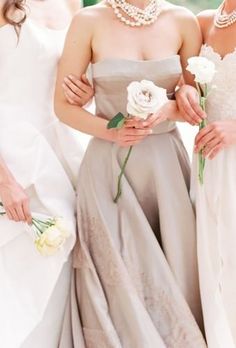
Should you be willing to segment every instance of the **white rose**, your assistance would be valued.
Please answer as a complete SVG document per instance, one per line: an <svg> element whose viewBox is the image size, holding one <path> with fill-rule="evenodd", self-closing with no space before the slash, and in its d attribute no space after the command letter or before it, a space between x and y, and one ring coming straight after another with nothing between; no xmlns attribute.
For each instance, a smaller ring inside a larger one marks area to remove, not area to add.
<svg viewBox="0 0 236 348"><path fill-rule="evenodd" d="M186 69L195 76L195 82L199 83L200 84L207 84L211 83L213 79L216 72L216 68L214 63L208 59L204 57L193 57L189 59L188 60L188 65Z"/></svg>
<svg viewBox="0 0 236 348"><path fill-rule="evenodd" d="M161 88L157 86L151 81L144 80L140 82L133 82L127 87L128 93L128 100L127 111L129 115L141 118L146 119L150 114L155 113L168 101L166 89Z"/></svg>
<svg viewBox="0 0 236 348"><path fill-rule="evenodd" d="M69 231L70 227L68 225L67 221L66 221L62 218L57 218L55 221L55 227L56 227L67 237L69 237L71 233Z"/></svg>
<svg viewBox="0 0 236 348"><path fill-rule="evenodd" d="M38 251L44 256L50 256L56 253L63 245L68 237L68 233L65 230L61 229L55 225L48 228L44 231L40 237L36 239L35 244Z"/></svg>

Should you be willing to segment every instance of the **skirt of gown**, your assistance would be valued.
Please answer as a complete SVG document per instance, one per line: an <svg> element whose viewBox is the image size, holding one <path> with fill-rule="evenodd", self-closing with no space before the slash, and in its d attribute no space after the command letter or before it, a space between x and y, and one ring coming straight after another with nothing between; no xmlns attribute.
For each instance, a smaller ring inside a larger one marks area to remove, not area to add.
<svg viewBox="0 0 236 348"><path fill-rule="evenodd" d="M236 268L235 248L236 242L235 226L236 200L235 196L236 188L235 174L236 170L236 145L221 152L212 160L207 160L204 175L204 183L202 187L198 182L197 175L196 157L193 172L193 180L192 195L196 201L197 221L198 253L201 295L202 301L206 336L209 348L236 348L236 278L235 274Z"/></svg>
<svg viewBox="0 0 236 348"><path fill-rule="evenodd" d="M71 137L66 137L67 130L56 119L43 130L39 130L32 123L20 121L12 124L2 122L0 133L0 152L17 181L22 185L30 199L31 213L54 217L60 216L66 220L70 236L61 250L51 257L43 257L37 251L34 245L34 236L32 230L23 223L16 223L0 216L0 275L1 279L0 294L0 346L6 348L57 348L63 320L66 303L69 292L71 273L71 251L75 242L75 192L73 188L73 178L75 178L75 161L70 160L70 156L64 157L67 146L74 146L72 154L75 154L76 146ZM78 158L82 152L77 145L77 172L79 163Z"/></svg>
<svg viewBox="0 0 236 348"><path fill-rule="evenodd" d="M198 324L201 326L201 308L199 294L196 253L195 219L189 196L189 165L187 155L179 136L178 131L175 129L167 133L151 135L140 144L134 147L126 168L122 183L122 195L117 204L113 203L113 198L116 192L118 175L127 150L102 140L92 139L89 145L80 169L78 188L78 241L74 252L71 296L69 301L62 334L60 348L201 348L206 346Z"/></svg>

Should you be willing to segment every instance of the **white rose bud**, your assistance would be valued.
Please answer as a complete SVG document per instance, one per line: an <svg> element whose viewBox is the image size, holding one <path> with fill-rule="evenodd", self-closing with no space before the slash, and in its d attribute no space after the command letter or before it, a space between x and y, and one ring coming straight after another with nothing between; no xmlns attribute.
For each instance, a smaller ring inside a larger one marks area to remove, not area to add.
<svg viewBox="0 0 236 348"><path fill-rule="evenodd" d="M128 100L127 111L129 115L141 118L141 119L145 119L151 114L155 113L168 101L166 89L161 88L157 86L151 81L144 80L140 82L133 82L127 87L128 93Z"/></svg>
<svg viewBox="0 0 236 348"><path fill-rule="evenodd" d="M193 57L189 59L188 60L188 65L186 69L187 70L192 74L195 75L195 82L196 82L200 84L207 84L211 83L213 79L216 72L215 64L207 58L198 56L200 57Z"/></svg>
<svg viewBox="0 0 236 348"><path fill-rule="evenodd" d="M35 244L38 251L44 256L50 256L55 254L63 245L68 237L68 233L63 229L60 228L55 225L46 229L39 238L36 239Z"/></svg>

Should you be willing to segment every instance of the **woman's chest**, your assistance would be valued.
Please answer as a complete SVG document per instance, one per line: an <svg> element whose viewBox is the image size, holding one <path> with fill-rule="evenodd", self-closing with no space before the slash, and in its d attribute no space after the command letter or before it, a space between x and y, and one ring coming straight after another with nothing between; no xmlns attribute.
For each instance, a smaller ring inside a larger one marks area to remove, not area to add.
<svg viewBox="0 0 236 348"><path fill-rule="evenodd" d="M228 54L233 52L235 50L236 46L236 24L226 28L222 29L216 28L213 24L205 36L205 44L212 47L214 50L216 52L223 58Z"/></svg>
<svg viewBox="0 0 236 348"><path fill-rule="evenodd" d="M96 32L94 37L92 49L93 53L93 62L100 61L107 58L118 58L140 60L149 60L162 59L178 53L182 43L180 33L175 30L167 30L161 23L156 26L150 26L139 28L131 28L116 20L108 26L100 26Z"/></svg>

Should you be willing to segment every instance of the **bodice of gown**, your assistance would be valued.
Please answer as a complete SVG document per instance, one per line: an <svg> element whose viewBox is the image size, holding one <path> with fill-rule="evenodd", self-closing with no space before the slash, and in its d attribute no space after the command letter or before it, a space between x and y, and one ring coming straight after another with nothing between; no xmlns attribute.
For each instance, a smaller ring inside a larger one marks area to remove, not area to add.
<svg viewBox="0 0 236 348"><path fill-rule="evenodd" d="M180 61L178 54L165 59L148 61L138 61L122 59L107 59L92 65L92 73L95 90L96 114L109 120L119 112L122 112L125 116L127 113L126 109L127 105L127 86L133 81L149 80L154 82L158 86L166 89L169 97L173 97L174 92L182 72ZM167 121L156 127L153 133L160 133L164 131L169 131L175 127L175 123Z"/></svg>
<svg viewBox="0 0 236 348"><path fill-rule="evenodd" d="M208 121L213 122L218 120L231 119L236 118L236 97L235 99L236 81L235 75L236 67L236 50L233 52L228 54L223 58L210 46L204 45L201 50L201 55L207 58L215 63L216 67L216 73L214 78L210 86L210 91L207 102L207 107Z"/></svg>
<svg viewBox="0 0 236 348"><path fill-rule="evenodd" d="M23 25L18 42L14 28L10 25L6 25L0 29L0 124L21 121L31 122L37 129L43 127L53 120L53 93L57 62L61 53L64 40L65 31L57 31L39 27L29 20Z"/></svg>

